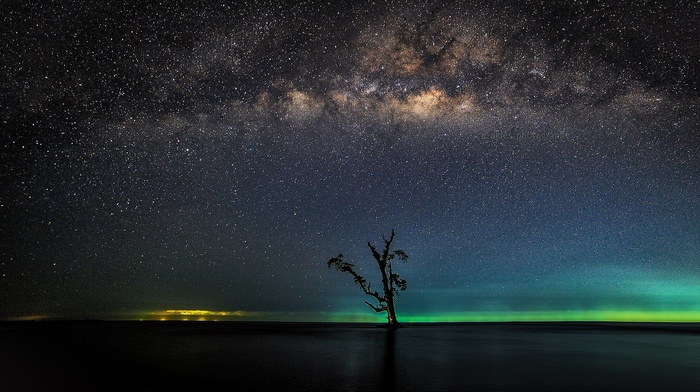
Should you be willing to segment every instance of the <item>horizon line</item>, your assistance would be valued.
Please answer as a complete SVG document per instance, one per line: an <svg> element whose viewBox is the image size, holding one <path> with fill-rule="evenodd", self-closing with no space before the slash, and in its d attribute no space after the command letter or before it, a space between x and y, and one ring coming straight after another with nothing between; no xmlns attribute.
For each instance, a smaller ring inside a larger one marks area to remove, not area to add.
<svg viewBox="0 0 700 392"><path fill-rule="evenodd" d="M313 323L364 323L381 324L386 322L386 318L382 316L358 312L294 312L272 311L248 311L240 310L230 311L195 309L168 309L162 310L104 313L66 314L51 314L47 313L22 315L0 317L0 321L48 321L52 320L79 321L93 320L106 321L225 321ZM426 314L399 314L399 323L456 323L541 322L603 322L642 323L646 322L661 323L700 323L700 310L675 311L657 310L621 310L606 309L602 310L527 311L487 311L453 312Z"/></svg>

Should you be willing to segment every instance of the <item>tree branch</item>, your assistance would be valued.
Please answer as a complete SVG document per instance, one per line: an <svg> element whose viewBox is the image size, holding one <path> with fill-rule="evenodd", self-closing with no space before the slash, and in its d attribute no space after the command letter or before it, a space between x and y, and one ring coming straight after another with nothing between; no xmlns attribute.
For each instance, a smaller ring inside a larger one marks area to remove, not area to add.
<svg viewBox="0 0 700 392"><path fill-rule="evenodd" d="M385 247L382 254L382 261L383 261L385 265L388 259L390 247L392 242L393 242L395 234L393 228L390 236L391 237L387 240L383 235L382 238L385 244Z"/></svg>
<svg viewBox="0 0 700 392"><path fill-rule="evenodd" d="M373 245L369 242L367 244L371 251L373 255L373 256L381 268L382 268L382 261L381 256Z"/></svg>
<svg viewBox="0 0 700 392"><path fill-rule="evenodd" d="M400 250L395 250L392 254L392 260L394 257L398 257L399 260L403 262L407 262L408 258L408 256L405 251L398 249Z"/></svg>
<svg viewBox="0 0 700 392"><path fill-rule="evenodd" d="M343 254L339 254L337 257L331 258L328 262L328 268L332 268L330 267L333 266L340 272L346 272L352 275L354 279L355 283L359 285L365 294L369 295L377 299L381 303L386 301L385 297L380 296L378 292L371 290L371 283L367 283L366 279L357 273L354 269L354 264L349 263L344 261Z"/></svg>
<svg viewBox="0 0 700 392"><path fill-rule="evenodd" d="M369 301L364 301L366 304L378 313L380 313L386 311L386 307L385 305L375 306L368 302Z"/></svg>

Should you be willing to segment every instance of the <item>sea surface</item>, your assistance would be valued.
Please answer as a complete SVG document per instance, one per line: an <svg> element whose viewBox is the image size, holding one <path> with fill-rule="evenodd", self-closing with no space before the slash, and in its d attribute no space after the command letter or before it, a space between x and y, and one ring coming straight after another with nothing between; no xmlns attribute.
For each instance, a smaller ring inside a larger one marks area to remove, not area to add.
<svg viewBox="0 0 700 392"><path fill-rule="evenodd" d="M270 390L291 391L700 391L700 324L539 323L409 324L393 333L373 325L344 324L202 322L37 321L0 323L0 391L266 391Z"/></svg>

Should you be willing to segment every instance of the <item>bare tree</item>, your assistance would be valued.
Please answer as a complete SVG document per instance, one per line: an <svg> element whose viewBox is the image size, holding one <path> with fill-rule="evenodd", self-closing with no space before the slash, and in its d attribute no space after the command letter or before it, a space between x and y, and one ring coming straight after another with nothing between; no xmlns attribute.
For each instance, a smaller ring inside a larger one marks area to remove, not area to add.
<svg viewBox="0 0 700 392"><path fill-rule="evenodd" d="M368 246L372 254L378 265L381 274L383 295L377 291L373 290L371 284L354 270L355 265L344 261L342 253L336 257L332 258L328 261L328 268L335 267L338 271L350 273L354 277L355 283L359 285L364 293L372 297L377 301L376 305L366 301L364 302L378 313L387 312L388 328L398 328L400 325L397 320L395 309L394 299L398 296L400 291L404 291L407 287L407 282L393 271L392 260L397 259L402 262L406 262L409 256L402 250L390 250L395 234L393 229L389 238L382 236L384 248L381 254L375 246L368 242Z"/></svg>

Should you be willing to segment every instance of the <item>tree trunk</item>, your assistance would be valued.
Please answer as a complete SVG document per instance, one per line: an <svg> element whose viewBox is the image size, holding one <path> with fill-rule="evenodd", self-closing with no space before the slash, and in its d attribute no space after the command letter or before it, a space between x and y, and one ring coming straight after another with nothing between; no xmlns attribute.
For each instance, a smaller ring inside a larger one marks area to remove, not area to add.
<svg viewBox="0 0 700 392"><path fill-rule="evenodd" d="M399 328L400 324L398 323L396 315L394 306L393 297L389 298L388 297L387 306L387 310L388 324L389 328Z"/></svg>
<svg viewBox="0 0 700 392"><path fill-rule="evenodd" d="M396 328L401 327L397 320L394 304L394 299L393 293L391 289L389 279L387 275L386 270L387 263L380 263L380 268L382 279L383 288L384 294L384 298L387 304L387 310L388 328Z"/></svg>

